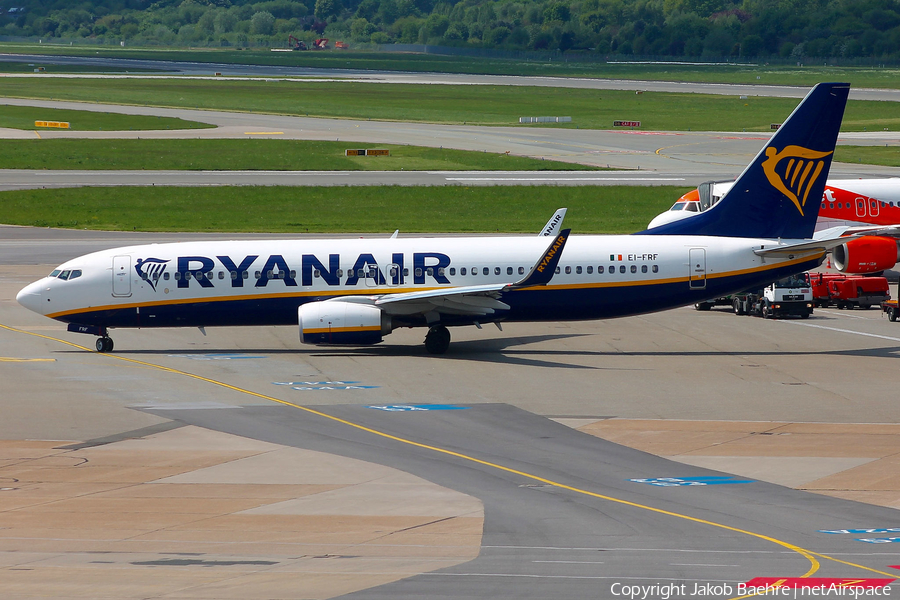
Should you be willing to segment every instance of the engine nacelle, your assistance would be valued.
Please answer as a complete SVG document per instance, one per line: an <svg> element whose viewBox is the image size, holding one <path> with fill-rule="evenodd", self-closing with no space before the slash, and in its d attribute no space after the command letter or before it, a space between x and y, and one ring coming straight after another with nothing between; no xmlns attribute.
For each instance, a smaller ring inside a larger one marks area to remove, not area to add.
<svg viewBox="0 0 900 600"><path fill-rule="evenodd" d="M391 318L380 309L371 305L337 300L335 301L316 301L301 305L298 310L300 336L302 343L318 345L366 345L380 343L384 336L391 332Z"/></svg>
<svg viewBox="0 0 900 600"><path fill-rule="evenodd" d="M843 273L866 274L879 272L893 267L900 259L900 249L897 242L892 238L873 236L866 236L845 243L834 248L832 255L834 266L838 271Z"/></svg>

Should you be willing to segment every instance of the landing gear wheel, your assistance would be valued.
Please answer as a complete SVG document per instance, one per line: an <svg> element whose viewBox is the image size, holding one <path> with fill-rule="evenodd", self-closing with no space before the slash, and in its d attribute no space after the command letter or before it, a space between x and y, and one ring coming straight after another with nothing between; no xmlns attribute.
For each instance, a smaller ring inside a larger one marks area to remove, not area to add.
<svg viewBox="0 0 900 600"><path fill-rule="evenodd" d="M425 339L425 346L428 353L433 354L443 354L448 350L451 338L449 330L444 325L438 325L430 328Z"/></svg>
<svg viewBox="0 0 900 600"><path fill-rule="evenodd" d="M103 353L109 353L113 351L114 344L112 339L108 337L99 337L96 342L96 348L98 352Z"/></svg>

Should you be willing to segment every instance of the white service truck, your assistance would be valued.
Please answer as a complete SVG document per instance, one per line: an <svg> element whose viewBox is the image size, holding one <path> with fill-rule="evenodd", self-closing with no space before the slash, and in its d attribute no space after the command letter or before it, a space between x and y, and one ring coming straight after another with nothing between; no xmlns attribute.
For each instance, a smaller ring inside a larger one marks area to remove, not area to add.
<svg viewBox="0 0 900 600"><path fill-rule="evenodd" d="M739 315L750 314L758 315L764 318L775 318L794 315L803 318L808 318L813 312L814 302L808 273L801 273L777 281L761 290L743 292L732 296L732 306L735 314Z"/></svg>

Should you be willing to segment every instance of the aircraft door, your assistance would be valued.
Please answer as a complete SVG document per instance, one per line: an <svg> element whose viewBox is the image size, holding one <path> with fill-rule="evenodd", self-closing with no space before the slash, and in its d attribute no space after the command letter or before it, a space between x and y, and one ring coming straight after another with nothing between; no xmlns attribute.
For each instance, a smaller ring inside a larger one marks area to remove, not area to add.
<svg viewBox="0 0 900 600"><path fill-rule="evenodd" d="M706 253L704 248L691 248L689 251L689 283L690 289L706 289Z"/></svg>
<svg viewBox="0 0 900 600"><path fill-rule="evenodd" d="M130 255L119 255L113 257L112 274L112 295L118 297L126 297L131 296L131 259Z"/></svg>
<svg viewBox="0 0 900 600"><path fill-rule="evenodd" d="M378 265L372 264L367 264L365 267L365 282L367 287L377 287L380 280L384 280L380 272Z"/></svg>
<svg viewBox="0 0 900 600"><path fill-rule="evenodd" d="M869 198L869 215L873 217L878 217L880 212L880 200Z"/></svg>
<svg viewBox="0 0 900 600"><path fill-rule="evenodd" d="M398 286L400 281L402 277L401 270L399 265L395 263L392 263L386 266L386 273L385 282L388 286L393 287Z"/></svg>

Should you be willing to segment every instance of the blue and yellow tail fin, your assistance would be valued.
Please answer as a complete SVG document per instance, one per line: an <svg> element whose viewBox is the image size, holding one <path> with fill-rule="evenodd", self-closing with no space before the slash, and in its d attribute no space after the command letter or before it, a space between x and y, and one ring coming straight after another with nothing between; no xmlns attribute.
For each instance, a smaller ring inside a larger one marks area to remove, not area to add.
<svg viewBox="0 0 900 600"><path fill-rule="evenodd" d="M736 180L734 185L718 203L698 215L640 232L647 235L706 235L732 237L804 239L812 238L849 91L848 83L822 83L815 86L792 113L768 143Z"/></svg>

